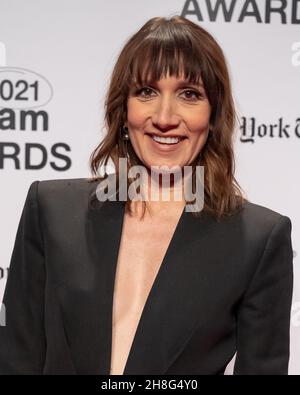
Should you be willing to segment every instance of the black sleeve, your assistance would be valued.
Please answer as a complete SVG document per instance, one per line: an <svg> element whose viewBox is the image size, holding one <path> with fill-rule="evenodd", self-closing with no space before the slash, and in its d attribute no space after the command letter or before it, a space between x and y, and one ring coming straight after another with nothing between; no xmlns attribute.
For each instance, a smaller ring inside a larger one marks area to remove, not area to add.
<svg viewBox="0 0 300 395"><path fill-rule="evenodd" d="M1 308L0 345L0 374L42 374L46 349L46 341L44 327L44 300L45 278L45 268L43 244L40 226L38 202L37 198L39 181L34 181L29 188L19 223L17 231Z"/></svg>
<svg viewBox="0 0 300 395"><path fill-rule="evenodd" d="M289 217L283 216L274 226L266 244L261 260L249 286L240 304L237 316L237 351L233 374L238 375L288 375L288 370L290 347L290 317L293 288L293 253L291 241L291 233L292 225Z"/></svg>

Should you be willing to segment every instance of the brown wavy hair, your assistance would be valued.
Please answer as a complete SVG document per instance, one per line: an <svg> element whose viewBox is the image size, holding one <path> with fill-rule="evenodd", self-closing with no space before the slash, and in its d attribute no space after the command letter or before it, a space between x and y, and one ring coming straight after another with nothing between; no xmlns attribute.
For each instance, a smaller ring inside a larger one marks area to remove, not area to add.
<svg viewBox="0 0 300 395"><path fill-rule="evenodd" d="M241 208L246 200L239 185L234 176L235 164L233 145L234 132L237 119L232 94L231 84L225 57L222 50L214 38L202 27L181 16L174 16L169 19L162 17L155 17L147 21L125 44L119 55L114 67L105 100L105 124L107 132L103 139L92 153L90 159L90 167L93 175L92 182L108 177L106 173L102 177L98 173L99 168L111 159L116 169L117 186L119 185L118 162L119 158L127 158L127 168L136 165L143 165L134 150L130 142L124 143L122 128L126 120L128 95L133 81L140 83L148 79L156 81L168 74L177 77L183 73L185 79L192 83L197 83L202 80L211 107L210 128L207 140L194 164L204 166L204 195L203 210L210 213L219 218L233 214ZM132 211L129 197L125 204L127 210ZM133 181L127 175L127 186ZM194 216L199 216L202 212L192 212ZM195 185L195 175L193 171L193 185ZM143 214L145 211L145 202L143 202Z"/></svg>

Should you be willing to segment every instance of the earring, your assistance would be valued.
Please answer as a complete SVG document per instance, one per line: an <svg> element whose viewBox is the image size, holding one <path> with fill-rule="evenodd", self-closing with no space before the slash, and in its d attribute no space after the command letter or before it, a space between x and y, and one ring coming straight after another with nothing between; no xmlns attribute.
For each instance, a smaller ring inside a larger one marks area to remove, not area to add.
<svg viewBox="0 0 300 395"><path fill-rule="evenodd" d="M123 126L123 139L125 140L129 140L128 129L124 124Z"/></svg>
<svg viewBox="0 0 300 395"><path fill-rule="evenodd" d="M125 145L126 156L129 164L129 167L131 167L130 154L129 156L128 149L128 144L127 144L130 139L128 133L128 129L124 124L121 130L121 131Z"/></svg>

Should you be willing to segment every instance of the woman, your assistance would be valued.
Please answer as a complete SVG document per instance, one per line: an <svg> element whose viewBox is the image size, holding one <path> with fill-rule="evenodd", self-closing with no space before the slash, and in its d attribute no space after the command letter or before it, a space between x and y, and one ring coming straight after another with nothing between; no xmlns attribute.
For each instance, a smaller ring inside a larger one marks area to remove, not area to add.
<svg viewBox="0 0 300 395"><path fill-rule="evenodd" d="M291 232L291 222L288 217L248 201L243 195L234 177L233 135L236 118L227 67L222 50L207 31L185 18L175 16L170 19L152 18L126 43L115 65L106 99L106 117L107 133L90 158L93 177L86 179L35 181L30 186L18 229L3 301L6 313L6 325L0 329L0 373L21 374L223 374L227 364L237 351L233 374L288 374L289 332L293 279ZM201 210L186 210L193 200L176 193L185 191L186 184L178 181L181 175L197 190L196 197L203 196ZM167 187L160 177L160 167L165 175L170 175L171 198L165 201L162 196ZM116 170L110 177L98 173L100 167L107 164L111 158ZM199 190L198 167L204 167L203 188ZM132 191L138 178L141 182L135 193L128 193L126 199L121 199L121 193ZM136 166L145 170L140 178L130 172ZM148 198L153 189L160 194L158 200ZM185 166L193 169L186 179L183 172ZM125 170L118 165L122 157L126 163ZM111 199L99 199L112 191ZM116 181L117 188L113 191L111 181Z"/></svg>

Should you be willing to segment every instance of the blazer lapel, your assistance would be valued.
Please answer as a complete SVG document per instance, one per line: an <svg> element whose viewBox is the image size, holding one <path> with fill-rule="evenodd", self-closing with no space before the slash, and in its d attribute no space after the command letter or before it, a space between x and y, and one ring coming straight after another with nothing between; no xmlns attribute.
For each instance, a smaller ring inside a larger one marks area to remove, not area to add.
<svg viewBox="0 0 300 395"><path fill-rule="evenodd" d="M206 217L195 219L190 212L183 211L173 236L171 240L143 310L123 374L144 374L157 375L165 374L169 367L184 348L200 321L201 314L199 293L202 283L198 281L200 271L199 256L189 260L190 248L195 241L201 242L201 235L209 230L208 225L213 223ZM205 273L205 262L200 263ZM206 280L203 276L203 285Z"/></svg>
<svg viewBox="0 0 300 395"><path fill-rule="evenodd" d="M205 307L205 300L200 298L201 290L207 287L207 279L205 275L206 263L203 259L198 263L199 256L192 257L193 246L197 245L197 251L204 247L205 237L216 220L204 212L200 218L195 218L191 213L184 210L181 216L172 239L169 245L141 315L124 370L124 374L164 374L183 349L199 325L199 318ZM76 314L72 315L66 311L66 330L73 360L76 371L81 374L103 374L107 376L110 372L112 336L112 316L114 285L118 255L121 238L124 215L125 202L113 201L105 201L89 207L86 233L89 264L95 277L93 284L89 289L79 293L77 300L72 297L72 302L76 304Z"/></svg>

